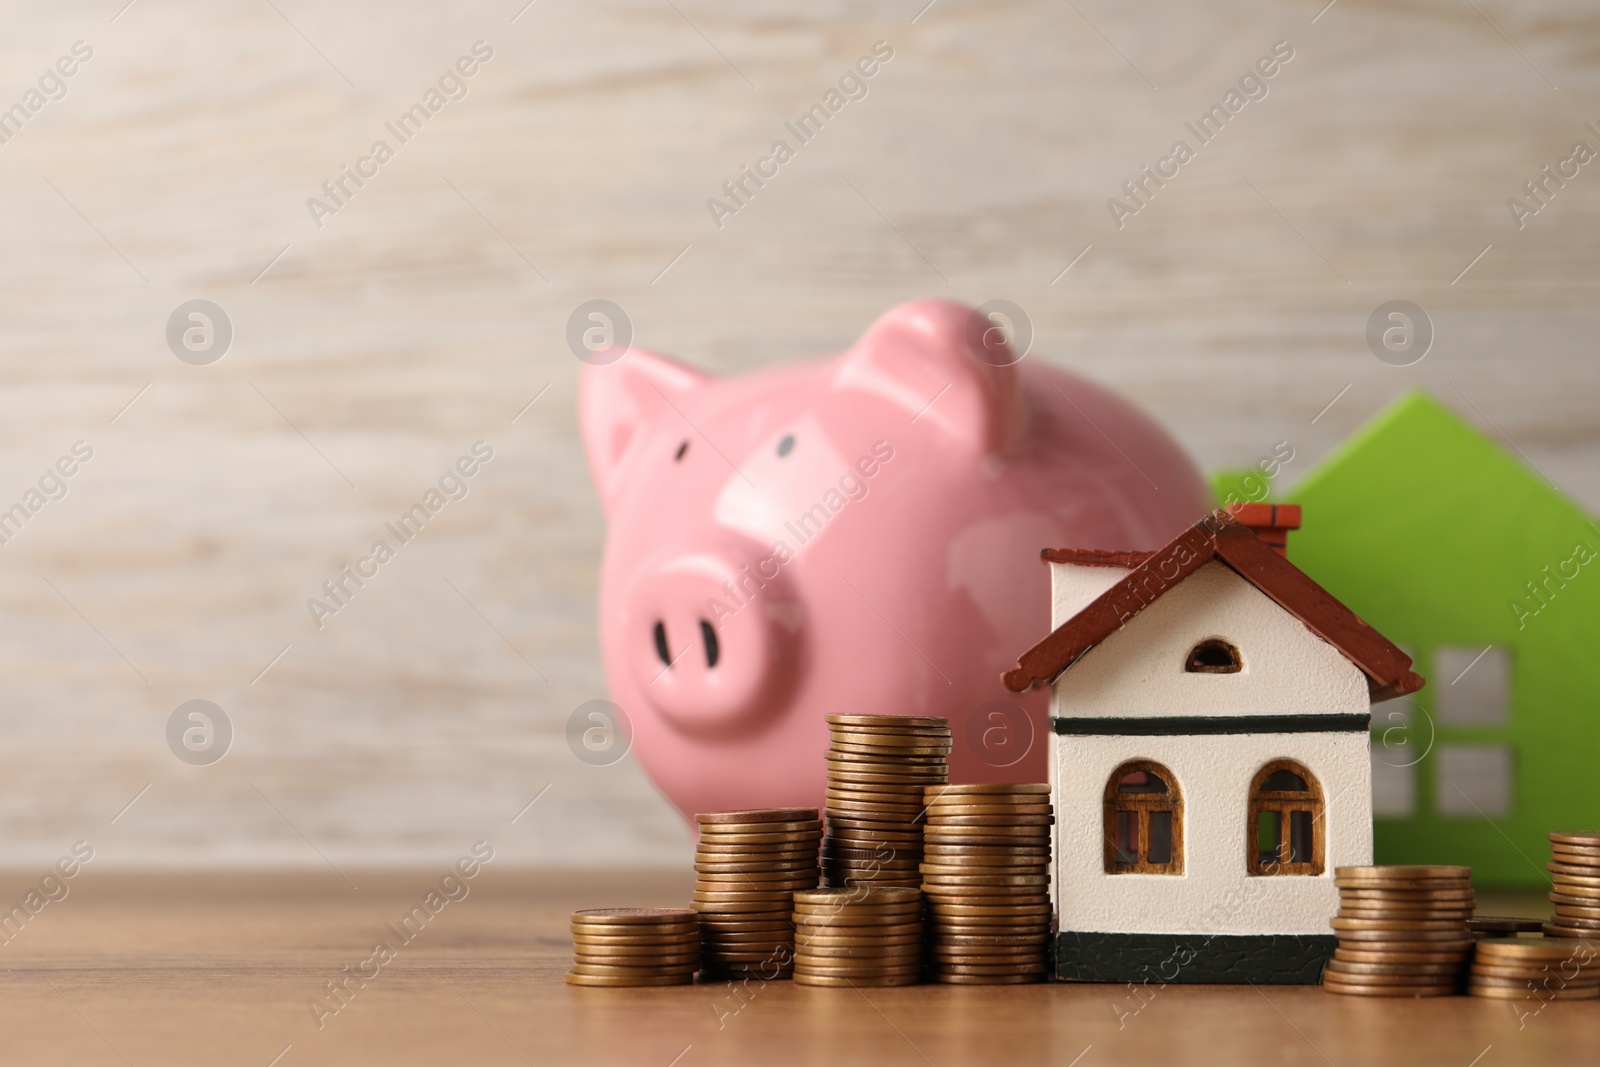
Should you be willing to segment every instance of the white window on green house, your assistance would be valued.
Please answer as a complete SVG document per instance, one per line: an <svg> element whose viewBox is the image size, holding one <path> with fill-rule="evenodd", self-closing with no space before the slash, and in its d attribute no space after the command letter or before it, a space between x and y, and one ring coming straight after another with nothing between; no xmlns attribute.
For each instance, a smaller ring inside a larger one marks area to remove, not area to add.
<svg viewBox="0 0 1600 1067"><path fill-rule="evenodd" d="M1496 744L1440 744L1434 755L1435 809L1442 816L1474 818L1500 818L1512 814L1514 791L1514 761L1511 746Z"/></svg>
<svg viewBox="0 0 1600 1067"><path fill-rule="evenodd" d="M1511 700L1511 658L1508 648L1493 645L1476 647L1442 646L1434 652L1433 675L1429 680L1429 687L1433 692L1433 702L1440 725L1449 728L1489 728L1505 726L1509 723Z"/></svg>

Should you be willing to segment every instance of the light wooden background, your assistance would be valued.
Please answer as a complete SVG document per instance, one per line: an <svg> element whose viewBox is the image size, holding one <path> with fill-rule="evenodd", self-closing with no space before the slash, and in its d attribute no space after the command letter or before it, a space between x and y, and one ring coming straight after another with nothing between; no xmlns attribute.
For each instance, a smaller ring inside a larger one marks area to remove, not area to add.
<svg viewBox="0 0 1600 1067"><path fill-rule="evenodd" d="M1403 388L1421 385L1514 445L1587 507L1600 510L1595 288L1600 282L1600 163L1589 166L1519 233L1504 202L1600 120L1600 11L1577 0L1368 0L1121 4L1100 0L772 3L684 0L393 3L281 0L7 3L0 43L0 103L17 99L75 39L91 43L95 57L0 154L0 508L80 438L96 449L89 465L0 554L0 867L44 865L80 837L95 843L98 867L432 865L487 836L509 865L644 865L684 861L690 838L631 761L595 769L571 757L562 734L570 710L602 693L593 603L604 525L582 461L564 322L579 301L605 296L629 310L639 343L729 373L844 346L886 306L921 295L1016 301L1036 325L1036 352L1123 391L1166 423L1206 468L1250 463L1282 439L1295 445L1291 482ZM474 485L319 633L303 602L480 437L497 451ZM864 100L852 103L720 232L704 203L881 38L896 49ZM469 86L319 231L304 203L479 38L496 54ZM1281 38L1296 58L1121 231L1104 203ZM1364 347L1368 312L1397 296L1429 309L1439 340L1416 367L1386 367ZM205 769L181 765L165 747L166 716L197 696L226 708L238 734L226 759ZM162 339L169 312L197 296L221 303L237 330L231 352L209 368L179 363Z"/></svg>

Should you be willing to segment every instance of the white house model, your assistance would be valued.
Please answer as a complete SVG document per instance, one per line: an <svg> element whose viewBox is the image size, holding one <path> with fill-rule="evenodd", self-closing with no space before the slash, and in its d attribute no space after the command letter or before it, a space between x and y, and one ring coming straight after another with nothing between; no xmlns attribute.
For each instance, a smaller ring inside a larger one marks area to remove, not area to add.
<svg viewBox="0 0 1600 1067"><path fill-rule="evenodd" d="M1328 922L1339 907L1333 869L1372 861L1370 704L1422 688L1409 657L1289 562L1282 551L1287 531L1299 527L1299 506L1249 504L1214 513L1156 552L1045 550L1052 574L1053 633L1023 655L1003 681L1017 693L1037 684L1053 684L1050 773L1056 822L1052 893L1058 920L1057 973L1061 978L1097 981L1315 983L1336 942Z"/></svg>

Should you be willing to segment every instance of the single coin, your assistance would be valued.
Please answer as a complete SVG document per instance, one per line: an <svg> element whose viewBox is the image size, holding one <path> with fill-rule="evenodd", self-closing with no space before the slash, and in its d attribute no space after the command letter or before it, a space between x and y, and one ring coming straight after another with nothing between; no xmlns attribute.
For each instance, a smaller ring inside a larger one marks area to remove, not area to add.
<svg viewBox="0 0 1600 1067"><path fill-rule="evenodd" d="M1048 918L1050 914L1050 903L1046 899L1037 902L1011 905L965 905L961 904L931 903L928 908L930 914L943 917L960 918L991 916L1003 916L1009 918L1016 916L1037 915L1043 918Z"/></svg>
<svg viewBox="0 0 1600 1067"><path fill-rule="evenodd" d="M1339 927L1339 937L1343 940L1370 942L1407 942L1446 943L1472 945L1472 940L1460 923L1442 928L1402 928L1396 929Z"/></svg>
<svg viewBox="0 0 1600 1067"><path fill-rule="evenodd" d="M780 890L727 890L695 891L690 903L701 916L703 925L708 912L717 913L731 911L768 911L785 916L792 908L792 896L795 891L806 891L791 888Z"/></svg>
<svg viewBox="0 0 1600 1067"><path fill-rule="evenodd" d="M1437 975L1453 975L1462 971L1459 963L1400 964L1394 963L1357 963L1335 959L1326 964L1324 973L1356 975L1424 976Z"/></svg>
<svg viewBox="0 0 1600 1067"><path fill-rule="evenodd" d="M1523 988L1484 986L1468 982L1468 992L1471 996L1507 1000L1530 999L1542 1002L1549 999L1564 1000L1591 1000L1600 999L1600 986L1590 988L1562 990L1557 992L1543 990L1536 992Z"/></svg>
<svg viewBox="0 0 1600 1067"><path fill-rule="evenodd" d="M877 937L853 937L815 936L798 940L795 944L796 950L819 956L844 952L866 951L876 955L886 949L903 950L916 946L919 951L923 941L919 932L901 935Z"/></svg>
<svg viewBox="0 0 1600 1067"><path fill-rule="evenodd" d="M626 977L594 975L581 973L568 973L565 978L568 985L604 987L625 987L634 986L643 987L693 984L693 974L691 972L679 975L674 975Z"/></svg>
<svg viewBox="0 0 1600 1067"><path fill-rule="evenodd" d="M680 954L673 956L607 956L599 957L586 954L574 955L574 966L580 969L585 966L599 964L623 966L639 970L676 973L686 968L690 970L698 969L702 954L697 951L691 954Z"/></svg>
<svg viewBox="0 0 1600 1067"><path fill-rule="evenodd" d="M812 923L802 922L796 925L794 937L798 943L816 937L902 937L920 931L924 928L920 917L899 916L867 923L827 921L823 920Z"/></svg>
<svg viewBox="0 0 1600 1067"><path fill-rule="evenodd" d="M1552 861L1546 864L1546 869L1554 873L1589 878L1600 877L1600 871L1593 866L1584 864L1575 864Z"/></svg>
<svg viewBox="0 0 1600 1067"><path fill-rule="evenodd" d="M818 819L819 814L816 808L800 807L752 809L699 813L694 816L695 822L702 825L728 823L755 823L811 821Z"/></svg>
<svg viewBox="0 0 1600 1067"><path fill-rule="evenodd" d="M1334 873L1336 879L1400 880L1456 879L1465 880L1471 877L1471 868L1463 866L1431 865L1371 865L1367 866L1346 866L1336 867Z"/></svg>
<svg viewBox="0 0 1600 1067"><path fill-rule="evenodd" d="M1367 900L1400 904L1409 903L1472 901L1477 894L1470 888L1454 887L1446 889L1421 889L1343 888L1339 890L1340 900Z"/></svg>
<svg viewBox="0 0 1600 1067"><path fill-rule="evenodd" d="M1330 918L1330 926L1335 930L1374 931L1453 931L1458 934L1465 930L1464 919L1378 919L1339 917Z"/></svg>
<svg viewBox="0 0 1600 1067"><path fill-rule="evenodd" d="M653 924L693 923L695 915L687 909L631 908L611 908L607 909L589 909L572 912L570 920L572 924L630 925Z"/></svg>
<svg viewBox="0 0 1600 1067"><path fill-rule="evenodd" d="M1349 983L1338 979L1325 976L1321 987L1327 992L1353 996L1396 997L1434 997L1455 995L1459 988L1456 983L1407 985L1378 985Z"/></svg>
<svg viewBox="0 0 1600 1067"><path fill-rule="evenodd" d="M611 943L575 942L574 952L582 956L595 958L617 956L657 955L664 957L691 954L698 950L699 940L669 944L641 944L629 942Z"/></svg>
<svg viewBox="0 0 1600 1067"><path fill-rule="evenodd" d="M1575 916L1563 913L1555 916L1552 921L1557 923L1564 928L1571 931L1600 931L1600 920ZM1600 932L1592 932L1583 936L1600 937Z"/></svg>
<svg viewBox="0 0 1600 1067"><path fill-rule="evenodd" d="M792 977L796 985L823 987L856 988L876 988L915 985L921 981L921 974L890 975L870 978L854 977L838 977L803 974L797 969Z"/></svg>
<svg viewBox="0 0 1600 1067"><path fill-rule="evenodd" d="M1037 962L996 964L946 963L939 965L939 971L943 974L987 975L991 976L1021 974L1038 974L1047 971L1047 962L1041 959Z"/></svg>
<svg viewBox="0 0 1600 1067"><path fill-rule="evenodd" d="M952 804L935 802L924 805L930 820L939 821L952 817L986 817L1007 818L1018 815L1037 816L1054 816L1052 805L1048 804L1011 805L1011 806Z"/></svg>
<svg viewBox="0 0 1600 1067"><path fill-rule="evenodd" d="M821 889L795 893L796 903L802 905L817 905L836 904L840 902L855 903L908 904L918 902L921 896L914 890L870 890L854 893L848 890Z"/></svg>
<svg viewBox="0 0 1600 1067"><path fill-rule="evenodd" d="M817 868L819 860L816 856L808 853L797 858L792 858L777 862L768 862L758 859L754 860L697 858L693 866L697 872L738 874L743 873L769 874L776 877L785 877L795 873Z"/></svg>
<svg viewBox="0 0 1600 1067"><path fill-rule="evenodd" d="M927 880L946 885L1046 885L1050 879L1047 873L1012 873L984 869L975 870L970 867L924 863L919 866Z"/></svg>
<svg viewBox="0 0 1600 1067"><path fill-rule="evenodd" d="M1560 919L1569 918L1577 919L1600 920L1600 906L1585 906L1557 903L1554 906L1556 918Z"/></svg>
<svg viewBox="0 0 1600 1067"><path fill-rule="evenodd" d="M825 716L825 720L830 726L851 727L864 727L885 726L909 728L919 727L950 730L949 718L939 717L900 715L830 713Z"/></svg>
<svg viewBox="0 0 1600 1067"><path fill-rule="evenodd" d="M1562 960L1583 950L1583 946L1571 940L1554 940L1546 938L1506 938L1487 940L1479 943L1476 953L1480 958L1498 960L1510 960L1549 961ZM1600 948L1598 943L1594 948Z"/></svg>
<svg viewBox="0 0 1600 1067"><path fill-rule="evenodd" d="M862 961L849 961L837 964L809 964L798 957L794 966L794 976L846 978L874 978L890 976L901 977L905 976L916 977L922 973L923 966L920 960L901 963Z"/></svg>
<svg viewBox="0 0 1600 1067"><path fill-rule="evenodd" d="M974 826L987 832L991 827L1013 833L1046 833L1045 828L1056 823L1056 816L1028 816L1024 814L1007 814L1003 816L948 816L940 813L938 817L928 816L928 830L941 829L964 830Z"/></svg>
<svg viewBox="0 0 1600 1067"><path fill-rule="evenodd" d="M1331 969L1331 964L1324 970L1323 979L1325 984L1334 983L1349 985L1407 987L1449 985L1460 985L1457 972L1437 972L1402 974L1380 973L1353 973Z"/></svg>
<svg viewBox="0 0 1600 1067"><path fill-rule="evenodd" d="M929 946L926 951L929 958L940 963L992 964L996 965L1020 962L1036 962L1042 965L1044 961L1044 947L1040 945L1003 947L997 946L977 947L934 944Z"/></svg>
<svg viewBox="0 0 1600 1067"><path fill-rule="evenodd" d="M795 936L796 945L851 943L859 941L869 941L874 944L919 939L923 932L922 924L913 922L904 922L867 926L831 926L821 925L797 929Z"/></svg>
<svg viewBox="0 0 1600 1067"><path fill-rule="evenodd" d="M1027 794L1038 795L1048 795L1051 789L1047 783L985 783L981 784L951 784L934 793L933 796L959 795Z"/></svg>
<svg viewBox="0 0 1600 1067"><path fill-rule="evenodd" d="M856 907L833 908L826 906L820 906L813 909L804 909L797 905L793 910L793 919L796 925L826 923L857 925L894 920L903 921L922 917L921 905L895 905L876 908Z"/></svg>
<svg viewBox="0 0 1600 1067"><path fill-rule="evenodd" d="M831 765L826 772L829 784L837 788L859 785L886 784L925 784L929 780L938 781L943 779L941 775L931 775L912 777L902 774L887 774L876 771L864 770L851 770Z"/></svg>
<svg viewBox="0 0 1600 1067"><path fill-rule="evenodd" d="M917 940L905 940L866 946L849 946L809 944L796 947L796 959L815 965L827 965L831 963L853 963L867 961L881 961L887 958L920 960L923 952L922 943Z"/></svg>
<svg viewBox="0 0 1600 1067"><path fill-rule="evenodd" d="M751 921L762 919L774 922L788 918L790 911L790 905L787 896L779 900L765 901L695 901L695 907L702 917L702 924L718 921L718 916L735 917Z"/></svg>
<svg viewBox="0 0 1600 1067"><path fill-rule="evenodd" d="M1460 925L1468 923L1472 918L1474 912L1464 909L1449 911L1422 910L1410 911L1400 911L1377 909L1361 909L1341 907L1336 914L1337 918L1353 920L1372 921L1383 921L1407 924L1418 922L1446 922Z"/></svg>
<svg viewBox="0 0 1600 1067"><path fill-rule="evenodd" d="M671 940L683 938L691 939L698 936L700 928L698 922L692 925L678 924L668 927L650 927L624 924L612 926L596 924L574 924L571 933L576 938L620 938L642 943L649 940Z"/></svg>
<svg viewBox="0 0 1600 1067"><path fill-rule="evenodd" d="M930 922L925 925L930 940L945 942L956 942L971 941L977 944L995 938L1025 940L1047 940L1052 932L1048 923L1038 922L995 924Z"/></svg>
<svg viewBox="0 0 1600 1067"><path fill-rule="evenodd" d="M1470 974L1470 980L1473 984L1483 986L1516 987L1536 989L1540 991L1553 991L1563 988L1580 988L1596 985L1596 981L1575 982L1562 979L1558 976L1546 974L1536 975L1509 973L1498 973L1474 967Z"/></svg>
<svg viewBox="0 0 1600 1067"><path fill-rule="evenodd" d="M1600 848L1600 832L1552 832L1548 834L1548 838L1553 844L1584 845Z"/></svg>
<svg viewBox="0 0 1600 1067"><path fill-rule="evenodd" d="M774 846L785 845L797 847L820 842L822 834L820 826L816 829L796 832L702 834L697 845L718 846Z"/></svg>
<svg viewBox="0 0 1600 1067"><path fill-rule="evenodd" d="M934 972L928 980L943 984L988 985L1011 984L1036 984L1044 981L1045 976L1041 974L998 976L947 974Z"/></svg>
<svg viewBox="0 0 1600 1067"><path fill-rule="evenodd" d="M844 733L835 732L830 737L829 753L856 752L888 758L896 758L902 755L946 755L953 749L953 740L949 735L872 733L866 732Z"/></svg>
<svg viewBox="0 0 1600 1067"><path fill-rule="evenodd" d="M947 755L943 750L923 751L896 751L864 745L853 745L836 740L824 755L829 765L864 770L880 767L891 773L939 773L947 768Z"/></svg>
<svg viewBox="0 0 1600 1067"><path fill-rule="evenodd" d="M639 967L628 967L574 960L571 973L594 976L639 977L649 977L690 973L697 969L697 962L684 965L667 966L655 965Z"/></svg>
<svg viewBox="0 0 1600 1067"><path fill-rule="evenodd" d="M1474 960L1470 973L1475 977L1495 978L1533 982L1537 984L1548 984L1553 988L1600 984L1600 972L1592 968L1586 971L1579 969L1569 976L1562 973L1561 964L1553 964L1540 966L1526 965L1496 965Z"/></svg>
<svg viewBox="0 0 1600 1067"><path fill-rule="evenodd" d="M1344 963L1384 963L1399 966L1425 966L1431 963L1447 963L1454 969L1465 965L1470 953L1460 949L1452 949L1448 952L1384 952L1377 950L1370 952L1339 945L1338 949L1334 949L1333 958Z"/></svg>

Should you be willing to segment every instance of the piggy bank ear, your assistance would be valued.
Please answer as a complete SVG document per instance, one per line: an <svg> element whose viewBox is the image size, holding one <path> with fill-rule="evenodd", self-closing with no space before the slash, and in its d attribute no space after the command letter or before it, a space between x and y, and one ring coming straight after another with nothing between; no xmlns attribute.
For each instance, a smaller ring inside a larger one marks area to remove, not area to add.
<svg viewBox="0 0 1600 1067"><path fill-rule="evenodd" d="M608 513L613 511L642 457L643 446L656 437L664 419L678 417L673 408L680 407L711 379L708 375L664 357L632 347L619 361L605 365L587 364L582 372L579 388L580 421L589 463L603 505Z"/></svg>
<svg viewBox="0 0 1600 1067"><path fill-rule="evenodd" d="M842 358L834 379L835 388L873 392L902 408L910 419L931 423L981 454L1005 454L1021 434L1022 408L1017 374L1007 342L971 309L949 301L928 300L903 304L882 315Z"/></svg>

